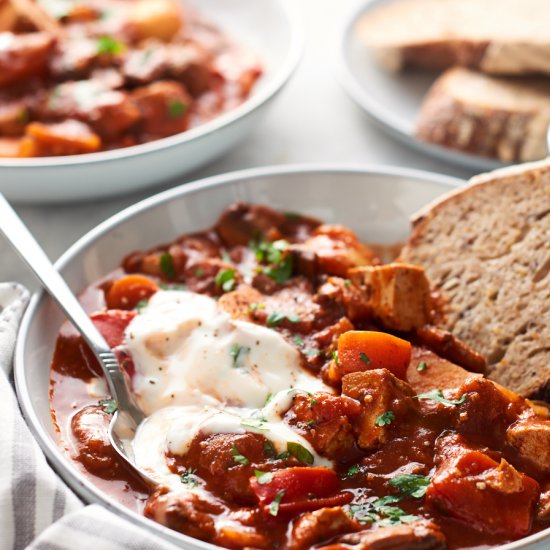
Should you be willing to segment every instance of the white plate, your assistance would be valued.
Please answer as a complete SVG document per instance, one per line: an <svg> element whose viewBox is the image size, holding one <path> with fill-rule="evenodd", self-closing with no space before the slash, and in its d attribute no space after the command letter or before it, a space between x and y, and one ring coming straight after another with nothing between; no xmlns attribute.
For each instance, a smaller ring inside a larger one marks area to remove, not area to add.
<svg viewBox="0 0 550 550"><path fill-rule="evenodd" d="M426 172L395 168L334 167L304 167L254 169L214 177L167 191L128 208L100 225L73 245L60 259L56 265L74 291L80 291L116 267L128 252L171 240L182 233L202 229L212 225L224 207L237 200L268 204L274 207L309 214L330 222L338 222L350 226L367 242L392 243L403 240L409 234L409 216L432 200L464 183L460 180ZM58 446L49 408L49 363L63 317L52 299L40 293L34 296L22 322L15 353L15 377L20 404L30 426L50 462L79 496L89 502L99 502L116 513L186 548L199 549L217 548L209 544L181 535L128 510L103 493L81 475L68 457ZM527 547L531 550L548 549L548 531L502 547L509 550Z"/></svg>
<svg viewBox="0 0 550 550"><path fill-rule="evenodd" d="M193 8L243 45L258 53L262 60L265 72L254 88L250 96L242 105L194 129L149 143L107 152L61 157L23 159L0 159L0 190L8 199L18 202L58 202L116 195L166 181L194 170L226 152L243 139L254 127L264 113L268 104L288 80L298 63L302 48L302 32L291 0L181 0L185 5Z"/></svg>
<svg viewBox="0 0 550 550"><path fill-rule="evenodd" d="M346 18L339 37L337 56L337 71L340 82L349 95L367 115L397 139L427 154L444 161L469 168L477 172L491 170L506 165L499 161L480 156L464 153L418 140L414 135L415 121L424 97L437 75L420 70L414 70L397 73L388 72L381 67L370 53L360 38L357 31L357 23L360 18L374 8L392 0L369 0L353 10L350 16Z"/></svg>

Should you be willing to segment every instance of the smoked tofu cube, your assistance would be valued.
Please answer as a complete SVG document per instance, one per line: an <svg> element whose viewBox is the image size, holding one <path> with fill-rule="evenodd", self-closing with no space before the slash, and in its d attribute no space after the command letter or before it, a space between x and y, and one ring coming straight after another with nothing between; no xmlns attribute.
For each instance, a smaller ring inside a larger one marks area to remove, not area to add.
<svg viewBox="0 0 550 550"><path fill-rule="evenodd" d="M350 278L365 289L373 312L373 316L387 328L402 331L408 331L421 327L429 322L430 316L430 286L424 271L421 267L400 263L392 263L381 266L364 266L350 270Z"/></svg>
<svg viewBox="0 0 550 550"><path fill-rule="evenodd" d="M406 416L408 411L414 407L413 397L414 393L410 386L393 375L387 369L376 369L367 371L351 373L342 378L342 394L353 398L361 402L361 412L356 419L354 424L358 445L363 449L373 449L388 441L392 424Z"/></svg>
<svg viewBox="0 0 550 550"><path fill-rule="evenodd" d="M550 422L536 419L528 419L526 420L521 420L511 426L506 433L506 439L509 444L516 448L519 453L521 458L529 462L539 470L546 474L550 473Z"/></svg>

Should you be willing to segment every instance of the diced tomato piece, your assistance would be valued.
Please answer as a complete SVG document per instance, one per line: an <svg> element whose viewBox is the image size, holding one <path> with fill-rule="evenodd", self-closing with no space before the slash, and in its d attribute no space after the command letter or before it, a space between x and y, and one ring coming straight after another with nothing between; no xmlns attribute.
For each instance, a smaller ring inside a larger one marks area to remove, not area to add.
<svg viewBox="0 0 550 550"><path fill-rule="evenodd" d="M534 514L534 510L540 491L538 483L533 479L518 471L503 459L500 464L481 452L465 447L456 447L445 450L444 459L437 470L426 493L426 502L437 509L465 523L479 531L491 535L497 535L513 538L525 536L530 532Z"/></svg>
<svg viewBox="0 0 550 550"><path fill-rule="evenodd" d="M354 496L349 492L337 493L340 487L340 481L335 471L322 467L296 467L279 470L272 473L272 478L268 483L260 484L255 477L250 480L251 487L265 513L270 514L270 505L283 490L284 494L280 500L279 511L282 515L294 514L309 510L313 510L328 506L342 505L350 502Z"/></svg>
<svg viewBox="0 0 550 550"><path fill-rule="evenodd" d="M407 341L386 333L373 331L348 331L340 336L338 340L338 366L342 376L354 372L385 368L400 379L405 380L407 368L410 362L411 354L411 344Z"/></svg>
<svg viewBox="0 0 550 550"><path fill-rule="evenodd" d="M113 282L106 295L106 301L108 309L115 309L130 310L135 308L140 301L149 299L158 289L157 283L149 277L138 274L131 274L123 277Z"/></svg>
<svg viewBox="0 0 550 550"><path fill-rule="evenodd" d="M110 347L115 347L121 345L124 341L124 333L128 325L137 314L135 311L115 310L108 310L104 312L99 312L91 315L91 319L97 328L106 340Z"/></svg>

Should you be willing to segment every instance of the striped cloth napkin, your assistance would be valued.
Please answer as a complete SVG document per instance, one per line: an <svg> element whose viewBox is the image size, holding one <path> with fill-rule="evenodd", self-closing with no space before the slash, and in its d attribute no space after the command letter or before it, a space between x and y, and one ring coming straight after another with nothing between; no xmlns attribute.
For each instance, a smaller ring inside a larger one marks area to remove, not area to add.
<svg viewBox="0 0 550 550"><path fill-rule="evenodd" d="M174 550L174 546L108 511L99 505L84 506L49 466L38 445L34 440L20 412L11 381L12 358L18 324L28 301L28 291L20 285L11 283L0 283L0 465L0 550L18 550L26 548L37 550L121 550Z"/></svg>

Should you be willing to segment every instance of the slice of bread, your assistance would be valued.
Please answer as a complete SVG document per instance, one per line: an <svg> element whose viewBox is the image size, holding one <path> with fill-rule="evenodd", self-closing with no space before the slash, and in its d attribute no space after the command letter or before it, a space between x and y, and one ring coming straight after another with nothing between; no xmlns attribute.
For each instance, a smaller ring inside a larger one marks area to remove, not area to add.
<svg viewBox="0 0 550 550"><path fill-rule="evenodd" d="M438 69L442 69L457 65L472 67L488 73L507 74L550 73L550 2L546 0L395 0L380 5L368 11L358 23L358 31L361 37L388 69L397 70L407 65Z"/></svg>
<svg viewBox="0 0 550 550"><path fill-rule="evenodd" d="M424 267L443 304L443 317L439 324L481 353L487 360L489 378L527 397L550 401L550 159L538 162L504 169L472 178L470 185L459 189L421 212L413 221L413 232L401 255L400 260Z"/></svg>
<svg viewBox="0 0 550 550"><path fill-rule="evenodd" d="M454 68L446 71L435 81L425 98L418 119L415 134L419 139L462 151L499 159L505 162L522 162L542 159L548 154L546 136L550 122L550 79L540 77L520 78L491 77L466 68Z"/></svg>

